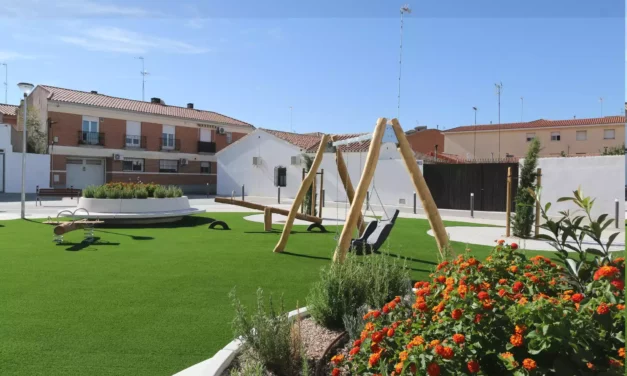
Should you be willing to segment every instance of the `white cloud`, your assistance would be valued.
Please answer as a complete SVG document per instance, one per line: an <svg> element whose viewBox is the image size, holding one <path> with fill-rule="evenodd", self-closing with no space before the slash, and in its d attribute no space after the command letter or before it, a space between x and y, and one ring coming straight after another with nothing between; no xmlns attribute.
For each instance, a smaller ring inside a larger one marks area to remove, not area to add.
<svg viewBox="0 0 627 376"><path fill-rule="evenodd" d="M61 36L59 39L63 42L81 47L91 51L117 52L121 53L138 54L146 53L151 51L160 52L186 54L197 54L209 52L209 49L197 46L184 42L172 39L156 37L145 35L135 32L115 27L95 27L82 32L80 35L66 36Z"/></svg>
<svg viewBox="0 0 627 376"><path fill-rule="evenodd" d="M24 54L14 51L0 50L0 62L5 62L15 60L32 60L37 58L37 56L33 55Z"/></svg>
<svg viewBox="0 0 627 376"><path fill-rule="evenodd" d="M58 0L54 1L42 0L0 0L0 16L28 18L47 17L82 17L91 16L140 17L145 17L159 15L159 13L141 7L120 5L111 3L91 1L87 0Z"/></svg>

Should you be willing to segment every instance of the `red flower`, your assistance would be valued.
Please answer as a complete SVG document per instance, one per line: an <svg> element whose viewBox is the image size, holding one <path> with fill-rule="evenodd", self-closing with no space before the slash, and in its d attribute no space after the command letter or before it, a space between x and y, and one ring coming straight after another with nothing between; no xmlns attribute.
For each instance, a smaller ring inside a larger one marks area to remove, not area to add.
<svg viewBox="0 0 627 376"><path fill-rule="evenodd" d="M518 347L523 345L524 339L523 341L523 336L520 334L515 334L510 337L510 342L513 346Z"/></svg>
<svg viewBox="0 0 627 376"><path fill-rule="evenodd" d="M378 311L374 311L373 310L372 315L374 318L378 318L379 317L381 313Z"/></svg>
<svg viewBox="0 0 627 376"><path fill-rule="evenodd" d="M428 376L439 376L440 374L440 368L438 364L436 363L430 363L427 367L427 372Z"/></svg>
<svg viewBox="0 0 627 376"><path fill-rule="evenodd" d="M625 284L623 280L619 279L614 279L616 280L611 281L611 285L613 285L616 289L620 290L624 290L625 286Z"/></svg>
<svg viewBox="0 0 627 376"><path fill-rule="evenodd" d="M533 359L527 358L523 360L523 367L528 370L533 370L537 367L536 363Z"/></svg>
<svg viewBox="0 0 627 376"><path fill-rule="evenodd" d="M389 313L390 309L389 310L387 303L386 306L385 304L382 310L383 312L384 313L386 314Z"/></svg>
<svg viewBox="0 0 627 376"><path fill-rule="evenodd" d="M505 291L507 290L501 289L500 289L498 293L499 296L501 297L505 296L507 292Z"/></svg>
<svg viewBox="0 0 627 376"><path fill-rule="evenodd" d="M427 304L423 301L422 301L418 303L417 304L417 309L422 312L424 312L428 310L428 308Z"/></svg>
<svg viewBox="0 0 627 376"><path fill-rule="evenodd" d="M505 242L505 240L501 239L497 241L498 246L499 245L503 245Z"/></svg>
<svg viewBox="0 0 627 376"><path fill-rule="evenodd" d="M376 352L378 353L371 354L369 358L369 367L373 367L379 362L380 358L380 352Z"/></svg>
<svg viewBox="0 0 627 376"><path fill-rule="evenodd" d="M340 374L340 369L336 368L334 368L332 372L332 376L339 376Z"/></svg>
<svg viewBox="0 0 627 376"><path fill-rule="evenodd" d="M478 324L481 320L482 316L481 314L476 314L474 320L473 319L474 323Z"/></svg>
<svg viewBox="0 0 627 376"><path fill-rule="evenodd" d="M352 356L357 355L355 354L359 353L360 349L359 347L356 347L352 348L350 352L348 353Z"/></svg>
<svg viewBox="0 0 627 376"><path fill-rule="evenodd" d="M507 283L507 279L501 278L503 279L499 279L498 283L502 285L505 285Z"/></svg>
<svg viewBox="0 0 627 376"><path fill-rule="evenodd" d="M596 311L599 315L603 315L609 313L610 310L608 305L606 303L602 303L597 307Z"/></svg>
<svg viewBox="0 0 627 376"><path fill-rule="evenodd" d="M516 250L518 247L517 243L511 243L511 245L510 245L512 249L512 250Z"/></svg>
<svg viewBox="0 0 627 376"><path fill-rule="evenodd" d="M401 302L401 298L400 296L396 296L394 299L394 302L399 303Z"/></svg>
<svg viewBox="0 0 627 376"><path fill-rule="evenodd" d="M575 303L579 303L584 299L584 295L580 293L575 293L577 294L572 295L571 300Z"/></svg>
<svg viewBox="0 0 627 376"><path fill-rule="evenodd" d="M478 361L473 359L467 363L467 366L470 373L476 373L478 372L480 368L479 363Z"/></svg>
<svg viewBox="0 0 627 376"><path fill-rule="evenodd" d="M372 334L371 338L374 343L378 343L382 341L383 339L383 334L380 332L376 332Z"/></svg>
<svg viewBox="0 0 627 376"><path fill-rule="evenodd" d="M344 355L340 354L339 354L337 355L336 355L331 358L331 362L336 365L340 363L344 360Z"/></svg>
<svg viewBox="0 0 627 376"><path fill-rule="evenodd" d="M483 291L482 291L480 292L479 292L477 296L480 300L484 300L489 298L489 294L487 292Z"/></svg>
<svg viewBox="0 0 627 376"><path fill-rule="evenodd" d="M451 314L451 317L456 320L458 320L462 317L462 313L463 313L461 309L454 309Z"/></svg>
<svg viewBox="0 0 627 376"><path fill-rule="evenodd" d="M440 355L445 359L449 359L453 358L454 354L454 352L452 348L450 347L443 347L442 351Z"/></svg>
<svg viewBox="0 0 627 376"><path fill-rule="evenodd" d="M388 329L387 334L388 337L393 337L395 332L394 329Z"/></svg>
<svg viewBox="0 0 627 376"><path fill-rule="evenodd" d="M445 261L441 263L437 266L437 268L435 269L440 270L444 267L448 265L450 263L447 261Z"/></svg>
<svg viewBox="0 0 627 376"><path fill-rule="evenodd" d="M358 339L359 340L355 340L353 344L354 347L360 347L362 343L362 340Z"/></svg>
<svg viewBox="0 0 627 376"><path fill-rule="evenodd" d="M620 273L619 269L613 266L602 266L595 272L594 276L594 280L598 280L598 279L607 277L608 278L612 278L616 276Z"/></svg>
<svg viewBox="0 0 627 376"><path fill-rule="evenodd" d="M440 275L435 279L440 283L444 283L446 281L446 277L444 275Z"/></svg>
<svg viewBox="0 0 627 376"><path fill-rule="evenodd" d="M518 281L516 281L513 285L513 291L517 293L521 291L524 287L524 284L522 282Z"/></svg>
<svg viewBox="0 0 627 376"><path fill-rule="evenodd" d="M454 334L452 337L453 341L458 344L463 344L465 341L465 336L462 334Z"/></svg>

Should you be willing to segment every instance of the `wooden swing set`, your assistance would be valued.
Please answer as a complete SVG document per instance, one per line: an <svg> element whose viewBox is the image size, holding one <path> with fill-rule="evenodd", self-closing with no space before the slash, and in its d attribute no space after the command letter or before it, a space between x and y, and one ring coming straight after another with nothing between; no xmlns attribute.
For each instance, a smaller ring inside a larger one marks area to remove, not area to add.
<svg viewBox="0 0 627 376"><path fill-rule="evenodd" d="M413 152L397 119L392 119L389 125L386 118L379 118L373 133L339 141L333 140L332 145L336 147L336 161L338 172L347 195L350 209L341 233L333 258L334 262L343 262L350 247L354 229L358 230L361 235L364 231L365 225L361 211L370 185L373 179L379 157L382 143L395 142L416 190L435 236L439 252L442 255L448 243L448 238L441 217L418 165ZM322 138L310 170L304 178L290 209L279 241L275 247L274 252L283 252L287 243L293 224L305 195L313 183L322 162L324 151L331 140L329 135L324 134ZM355 191L350 179L344 159L338 146L361 142L370 140L370 145L360 180Z"/></svg>

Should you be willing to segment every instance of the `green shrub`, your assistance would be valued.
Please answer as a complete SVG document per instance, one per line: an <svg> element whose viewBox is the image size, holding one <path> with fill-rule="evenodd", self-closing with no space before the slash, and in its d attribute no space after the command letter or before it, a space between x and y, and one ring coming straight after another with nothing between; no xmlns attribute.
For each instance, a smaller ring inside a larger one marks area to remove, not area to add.
<svg viewBox="0 0 627 376"><path fill-rule="evenodd" d="M165 187L161 186L156 186L153 191L153 197L158 198L163 198L167 197L167 190Z"/></svg>
<svg viewBox="0 0 627 376"><path fill-rule="evenodd" d="M148 195L148 197L155 197L154 194L155 189L158 187L158 186L152 183L148 184L146 184L145 187L147 191Z"/></svg>
<svg viewBox="0 0 627 376"><path fill-rule="evenodd" d="M284 309L282 298L280 302L279 313L275 309L270 295L268 307L264 301L262 289L258 289L256 309L249 317L240 301L236 297L234 290L230 294L236 314L233 323L234 335L244 340L245 349L250 349L255 357L264 364L267 369L278 375L290 375L297 365L298 351L292 344L291 331L292 325Z"/></svg>
<svg viewBox="0 0 627 376"><path fill-rule="evenodd" d="M176 190L175 192L176 187L174 186L168 186L166 189L166 197L168 198L172 198L177 197L176 194Z"/></svg>
<svg viewBox="0 0 627 376"><path fill-rule="evenodd" d="M149 197L148 192L146 188L136 188L134 192L134 197L138 199L145 199Z"/></svg>
<svg viewBox="0 0 627 376"><path fill-rule="evenodd" d="M106 197L109 199L118 199L120 198L122 194L122 190L118 188L109 188L111 189L106 189Z"/></svg>
<svg viewBox="0 0 627 376"><path fill-rule="evenodd" d="M183 190L179 187L175 187L175 197L182 197L183 195Z"/></svg>
<svg viewBox="0 0 627 376"><path fill-rule="evenodd" d="M344 316L351 316L362 306L378 307L397 296L406 296L411 290L411 282L408 270L405 265L391 260L389 256L384 254L360 257L349 254L344 263L334 263L327 267L322 269L320 280L313 285L308 298L308 311L317 323L329 328L338 329L345 327Z"/></svg>
<svg viewBox="0 0 627 376"><path fill-rule="evenodd" d="M520 173L520 181L515 200L515 214L512 218L512 226L514 235L518 237L529 238L535 220L534 207L535 201L529 191L535 189L537 160L540 149L540 141L535 137L531 142L528 149L523 166Z"/></svg>
<svg viewBox="0 0 627 376"><path fill-rule="evenodd" d="M134 198L134 190L130 188L125 188L121 190L121 198L126 199L130 199Z"/></svg>
<svg viewBox="0 0 627 376"><path fill-rule="evenodd" d="M107 190L104 186L100 186L96 188L94 192L94 198L99 199L103 199L107 198Z"/></svg>
<svg viewBox="0 0 627 376"><path fill-rule="evenodd" d="M92 186L88 186L82 190L82 195L85 198L94 198L95 192L97 188L98 187Z"/></svg>
<svg viewBox="0 0 627 376"><path fill-rule="evenodd" d="M230 376L266 376L266 371L262 362L256 359L252 358L246 358L239 366L235 368L230 371Z"/></svg>

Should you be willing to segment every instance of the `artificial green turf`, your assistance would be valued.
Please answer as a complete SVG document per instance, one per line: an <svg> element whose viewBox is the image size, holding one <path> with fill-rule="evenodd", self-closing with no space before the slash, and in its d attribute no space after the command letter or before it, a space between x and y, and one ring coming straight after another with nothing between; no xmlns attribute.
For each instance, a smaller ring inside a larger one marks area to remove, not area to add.
<svg viewBox="0 0 627 376"><path fill-rule="evenodd" d="M95 232L101 238L97 244L85 247L79 244L83 235L81 231L70 232L64 240L77 245L57 245L52 242L52 227L37 222L16 220L0 222L0 375L169 375L210 357L232 339L231 327L232 311L227 295L235 285L243 302L249 305L253 303L256 289L261 286L267 293L283 294L287 311L304 305L310 284L317 278L320 268L329 263L335 246L333 226L327 234L304 232L304 227L296 225L284 255L271 252L281 233L263 233L263 224L246 221L241 213L216 213L205 215L225 220L232 227L231 231L208 230L206 217L187 217L179 227L169 226L146 228L104 228ZM425 277L437 262L435 239L425 233L429 228L427 220L400 219L397 223L386 246L392 254L410 258L413 279ZM482 259L490 251L489 247L473 246L473 251ZM464 244L452 243L456 251L464 251ZM445 225L471 225L450 222Z"/></svg>

